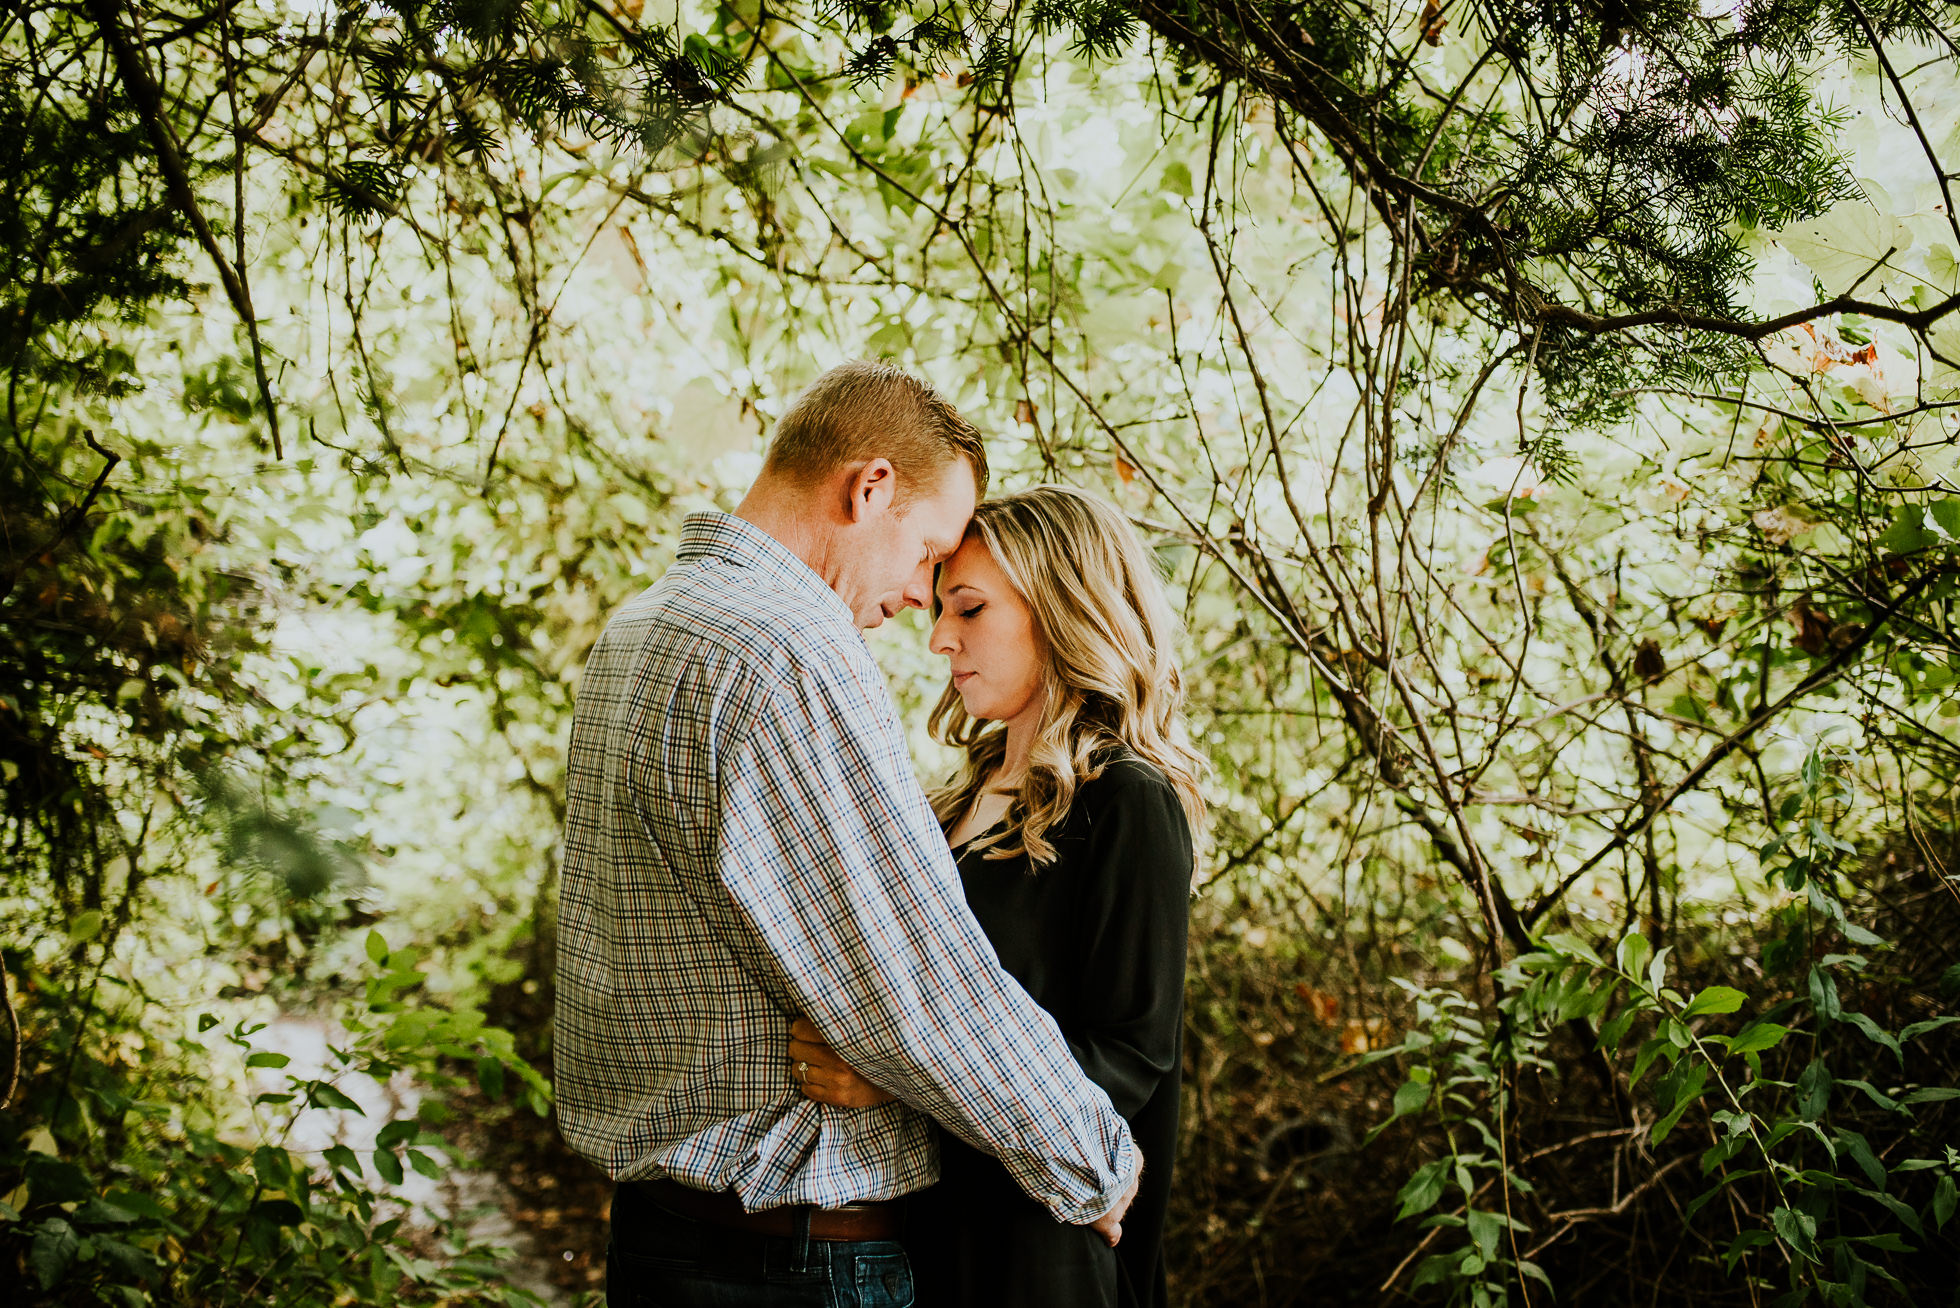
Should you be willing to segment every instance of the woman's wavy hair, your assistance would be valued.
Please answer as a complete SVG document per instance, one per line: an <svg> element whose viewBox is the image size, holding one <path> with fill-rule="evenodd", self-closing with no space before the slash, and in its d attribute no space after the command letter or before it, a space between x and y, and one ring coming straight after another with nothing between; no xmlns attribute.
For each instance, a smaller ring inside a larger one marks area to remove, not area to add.
<svg viewBox="0 0 1960 1308"><path fill-rule="evenodd" d="M1079 786L1096 777L1126 750L1165 773L1191 823L1195 846L1201 846L1206 811L1199 784L1206 762L1190 743L1183 716L1184 694L1176 651L1182 632L1150 553L1114 505L1070 486L1044 484L979 504L966 534L981 541L1031 611L1042 647L1045 705L1031 750L1027 774L1001 829L976 841L990 859L1026 855L1036 869L1057 857L1050 833L1069 811ZM950 684L928 720L933 737L967 752L960 773L930 797L943 828L950 830L970 808L1006 753L1006 726L969 717Z"/></svg>

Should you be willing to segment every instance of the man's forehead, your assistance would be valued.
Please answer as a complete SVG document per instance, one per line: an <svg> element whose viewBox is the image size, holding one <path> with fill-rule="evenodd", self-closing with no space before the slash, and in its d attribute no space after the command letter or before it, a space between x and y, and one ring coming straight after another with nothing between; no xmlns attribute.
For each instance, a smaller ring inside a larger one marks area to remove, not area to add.
<svg viewBox="0 0 1960 1308"><path fill-rule="evenodd" d="M953 458L941 469L932 497L961 513L963 518L970 517L978 498L978 484L972 465L965 458Z"/></svg>

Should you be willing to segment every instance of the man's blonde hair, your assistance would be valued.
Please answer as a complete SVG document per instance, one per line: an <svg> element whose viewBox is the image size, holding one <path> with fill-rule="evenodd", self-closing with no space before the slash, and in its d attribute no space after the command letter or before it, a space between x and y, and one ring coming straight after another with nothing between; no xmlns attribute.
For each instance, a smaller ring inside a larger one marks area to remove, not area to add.
<svg viewBox="0 0 1960 1308"><path fill-rule="evenodd" d="M933 487L954 458L964 458L974 473L977 494L985 494L989 469L981 434L930 386L888 363L858 359L829 369L798 396L778 423L765 460L765 470L811 484L840 467L881 457L889 460L897 474L900 501L916 489Z"/></svg>

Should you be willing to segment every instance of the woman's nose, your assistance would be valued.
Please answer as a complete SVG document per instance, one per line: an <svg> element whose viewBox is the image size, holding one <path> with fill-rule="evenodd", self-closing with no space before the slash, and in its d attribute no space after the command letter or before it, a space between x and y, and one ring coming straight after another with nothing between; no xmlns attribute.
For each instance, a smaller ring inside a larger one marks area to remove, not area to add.
<svg viewBox="0 0 1960 1308"><path fill-rule="evenodd" d="M929 637L929 651L950 658L954 652L955 644L950 632L950 612L943 612L934 624Z"/></svg>

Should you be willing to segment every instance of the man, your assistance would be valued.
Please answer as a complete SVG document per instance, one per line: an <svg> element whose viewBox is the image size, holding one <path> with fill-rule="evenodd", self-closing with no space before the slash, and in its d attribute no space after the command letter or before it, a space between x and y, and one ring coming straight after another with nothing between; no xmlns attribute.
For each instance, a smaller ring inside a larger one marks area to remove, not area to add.
<svg viewBox="0 0 1960 1308"><path fill-rule="evenodd" d="M980 435L928 387L892 367L859 361L826 372L781 418L761 474L735 513L690 516L673 569L609 620L582 678L570 749L554 1057L561 1124L572 1146L617 1179L607 1283L613 1304L701 1302L865 1308L911 1301L893 1201L936 1178L930 1118L1005 1161L1018 1182L1061 1220L1094 1225L1113 1243L1140 1164L1125 1123L1075 1065L1053 1022L1002 970L965 905L949 851L913 773L894 705L858 630L929 601L933 565L957 549L987 475ZM799 1017L896 1102L854 1110L822 1106L800 1095L786 1053L790 1023Z"/></svg>

